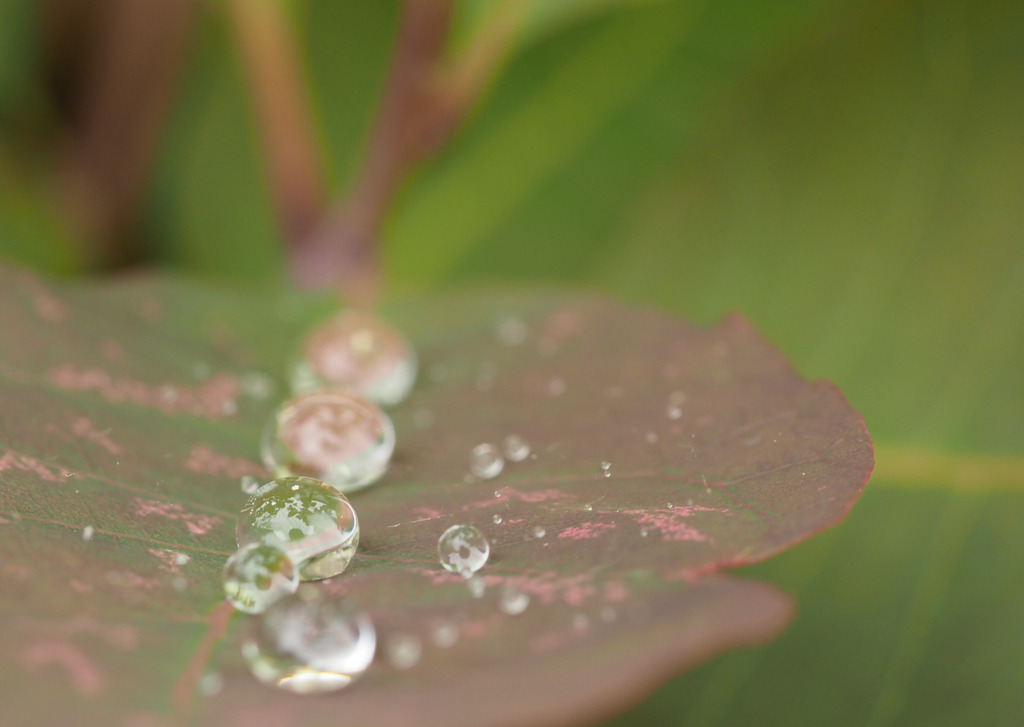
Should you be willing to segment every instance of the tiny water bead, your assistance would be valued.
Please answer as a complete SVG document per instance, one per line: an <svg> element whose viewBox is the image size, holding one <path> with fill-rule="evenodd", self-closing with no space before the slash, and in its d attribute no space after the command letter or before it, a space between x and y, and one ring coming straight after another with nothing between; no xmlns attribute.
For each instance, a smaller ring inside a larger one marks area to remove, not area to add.
<svg viewBox="0 0 1024 727"><path fill-rule="evenodd" d="M483 479L492 479L500 474L504 466L504 460L496 447L488 443L482 443L473 448L470 459L470 469L473 474Z"/></svg>
<svg viewBox="0 0 1024 727"><path fill-rule="evenodd" d="M492 517L492 522L497 525L502 524L503 520L502 516L499 514L494 514Z"/></svg>
<svg viewBox="0 0 1024 727"><path fill-rule="evenodd" d="M304 341L301 360L293 367L291 381L294 392L306 392L326 388L336 388L355 392L382 406L393 406L406 398L414 383L417 371L417 360L414 349L399 331L380 319L348 309L313 330Z"/></svg>
<svg viewBox="0 0 1024 727"><path fill-rule="evenodd" d="M394 633L389 636L385 643L385 651L388 661L394 669L403 670L409 669L419 662L422 652L422 644L419 638L412 634L404 633Z"/></svg>
<svg viewBox="0 0 1024 727"><path fill-rule="evenodd" d="M499 596L499 607L502 612L508 615L517 615L523 613L530 603L530 598L528 594L510 585L506 585L502 590Z"/></svg>
<svg viewBox="0 0 1024 727"><path fill-rule="evenodd" d="M505 437L503 444L505 458L512 462L520 462L526 459L530 455L531 451L530 445L521 437L515 434L511 434Z"/></svg>
<svg viewBox="0 0 1024 727"><path fill-rule="evenodd" d="M395 444L395 432L390 418L370 402L360 397L337 391L320 391L294 397L284 403L265 431L261 448L262 458L267 467L279 475L301 475L317 478L344 492L358 490L376 481L386 472Z"/></svg>
<svg viewBox="0 0 1024 727"><path fill-rule="evenodd" d="M538 525L533 528L533 536L538 539L543 539L546 535L546 531L544 527Z"/></svg>
<svg viewBox="0 0 1024 727"><path fill-rule="evenodd" d="M81 536L83 540L87 542L91 540L93 536L94 532L93 526L89 525L82 530Z"/></svg>
<svg viewBox="0 0 1024 727"><path fill-rule="evenodd" d="M242 547L226 560L222 576L223 588L228 601L238 610L251 614L264 612L272 603L296 591L299 581L298 573L288 555L277 547L265 543L253 542Z"/></svg>
<svg viewBox="0 0 1024 727"><path fill-rule="evenodd" d="M490 545L485 535L475 526L463 524L450 526L439 538L437 548L441 564L447 570L458 574L467 580L487 562L490 551Z"/></svg>
<svg viewBox="0 0 1024 727"><path fill-rule="evenodd" d="M602 461L600 464L603 476L606 478L611 478L611 463L607 461Z"/></svg>
<svg viewBox="0 0 1024 727"><path fill-rule="evenodd" d="M250 498L237 520L236 535L239 547L252 543L267 543L285 552L299 569L302 580L315 580L338 575L346 569L356 551L360 535L358 519L354 509L345 496L326 483L308 477L286 477L271 481L258 489Z"/></svg>
<svg viewBox="0 0 1024 727"><path fill-rule="evenodd" d="M252 620L242 647L242 653L254 675L261 681L295 692L305 694L328 692L344 688L360 677L372 662L376 648L376 630L370 618L346 599L329 599L300 592L278 601L269 607L261 618Z"/></svg>

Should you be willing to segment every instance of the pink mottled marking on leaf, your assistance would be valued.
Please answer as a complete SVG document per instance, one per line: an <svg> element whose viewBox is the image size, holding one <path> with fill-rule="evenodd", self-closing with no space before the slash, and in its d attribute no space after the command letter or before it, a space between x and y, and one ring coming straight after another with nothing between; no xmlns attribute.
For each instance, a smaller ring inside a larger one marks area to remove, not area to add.
<svg viewBox="0 0 1024 727"><path fill-rule="evenodd" d="M156 568L173 575L181 575L180 567L177 562L178 552L171 549L165 549L147 548L148 552L159 560L160 564Z"/></svg>
<svg viewBox="0 0 1024 727"><path fill-rule="evenodd" d="M628 589L624 583L620 581L607 581L602 586L602 594L605 601L610 602L620 602L625 600L629 597L630 593Z"/></svg>
<svg viewBox="0 0 1024 727"><path fill-rule="evenodd" d="M203 535L221 522L221 517L202 514L186 512L181 505L174 503L167 503L141 498L135 498L136 506L136 514L141 517L154 516L172 520L182 521L191 533L197 535Z"/></svg>
<svg viewBox="0 0 1024 727"><path fill-rule="evenodd" d="M43 320L54 323L62 321L67 318L67 310L63 302L48 288L39 281L35 276L26 273L20 276L22 281L28 289L37 315Z"/></svg>
<svg viewBox="0 0 1024 727"><path fill-rule="evenodd" d="M573 498L570 494L554 488L534 491L521 491L513 487L506 487L501 490L501 496L511 500L516 499L528 503L536 503L568 499Z"/></svg>
<svg viewBox="0 0 1024 727"><path fill-rule="evenodd" d="M566 538L574 540L590 539L598 537L605 531L614 529L618 526L612 523L587 522L577 526L570 527L560 532L557 536L559 538Z"/></svg>
<svg viewBox="0 0 1024 727"><path fill-rule="evenodd" d="M58 465L46 463L28 455L11 450L7 450L0 457L0 472L16 470L30 472L36 475L45 481L57 483L73 474L70 470Z"/></svg>
<svg viewBox="0 0 1024 727"><path fill-rule="evenodd" d="M567 639L565 635L555 632L547 632L533 638L529 642L529 647L531 651L541 653L553 651L563 645Z"/></svg>
<svg viewBox="0 0 1024 727"><path fill-rule="evenodd" d="M216 476L222 475L234 478L240 478L247 475L262 477L269 476L267 470L259 464L243 458L230 456L216 452L204 445L200 444L192 447L188 458L185 463L186 468L196 473Z"/></svg>
<svg viewBox="0 0 1024 727"><path fill-rule="evenodd" d="M102 692L105 686L105 677L99 668L75 645L61 641L42 641L28 646L22 651L21 660L24 667L33 671L49 665L61 666L67 673L76 692L83 696L92 697Z"/></svg>
<svg viewBox="0 0 1024 727"><path fill-rule="evenodd" d="M126 356L125 350L121 344L115 340L107 338L100 341L98 348L101 355L105 358L116 363L120 363L124 361Z"/></svg>
<svg viewBox="0 0 1024 727"><path fill-rule="evenodd" d="M113 455L118 455L123 452L122 448L111 440L107 432L98 430L90 420L84 417L78 417L72 425L72 432L76 435L88 440L96 444L104 449L109 453Z"/></svg>
<svg viewBox="0 0 1024 727"><path fill-rule="evenodd" d="M651 510L636 510L622 511L623 515L632 517L637 524L658 530L664 540L675 541L706 542L714 542L710 537L702 533L685 521L697 509L712 511L716 510L712 508L682 507L673 509Z"/></svg>
<svg viewBox="0 0 1024 727"><path fill-rule="evenodd" d="M23 564L12 563L10 564L5 564L3 570L7 575L18 580L27 580L30 575L30 569Z"/></svg>
<svg viewBox="0 0 1024 727"><path fill-rule="evenodd" d="M71 587L74 592L80 595L86 595L91 593L95 590L93 585L73 578L70 582Z"/></svg>
<svg viewBox="0 0 1024 727"><path fill-rule="evenodd" d="M155 408L167 413L187 412L217 420L229 415L241 391L239 381L234 377L224 374L214 376L198 386L177 386L167 383L153 384L126 377L117 377L99 369L78 369L74 364L63 364L50 369L47 376L53 384L65 390L85 392L93 391L112 403L128 402L142 407Z"/></svg>

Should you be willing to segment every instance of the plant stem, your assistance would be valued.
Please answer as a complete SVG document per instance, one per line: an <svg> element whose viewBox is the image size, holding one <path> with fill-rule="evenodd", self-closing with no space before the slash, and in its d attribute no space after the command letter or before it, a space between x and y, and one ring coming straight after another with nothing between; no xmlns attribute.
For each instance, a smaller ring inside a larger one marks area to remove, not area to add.
<svg viewBox="0 0 1024 727"><path fill-rule="evenodd" d="M287 243L294 245L312 231L322 211L325 195L323 170L320 163L308 96L290 24L278 0L230 0L228 7L250 88L267 164L273 202L282 233Z"/></svg>

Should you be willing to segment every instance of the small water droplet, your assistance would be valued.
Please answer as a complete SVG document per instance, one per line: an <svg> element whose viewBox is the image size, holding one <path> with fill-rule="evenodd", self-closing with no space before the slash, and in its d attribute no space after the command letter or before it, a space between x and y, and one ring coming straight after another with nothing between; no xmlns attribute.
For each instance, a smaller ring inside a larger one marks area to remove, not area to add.
<svg viewBox="0 0 1024 727"><path fill-rule="evenodd" d="M277 547L263 543L254 542L244 546L228 558L223 570L222 579L225 596L235 608L246 613L260 613L285 596L295 592L299 582L299 575L288 555Z"/></svg>
<svg viewBox="0 0 1024 727"><path fill-rule="evenodd" d="M677 420L682 417L682 410L680 406L669 405L667 408L667 415L669 419Z"/></svg>
<svg viewBox="0 0 1024 727"><path fill-rule="evenodd" d="M243 493L247 495L252 495L260 487L260 483L258 479L251 475L245 475L240 480L240 488Z"/></svg>
<svg viewBox="0 0 1024 727"><path fill-rule="evenodd" d="M508 615L517 615L523 613L527 608L530 602L530 598L528 594L510 585L505 585L501 591L499 598L499 607L501 611Z"/></svg>
<svg viewBox="0 0 1024 727"><path fill-rule="evenodd" d="M694 504L694 502L692 498L691 498L687 500L687 507L692 507Z"/></svg>
<svg viewBox="0 0 1024 727"><path fill-rule="evenodd" d="M538 525L533 528L533 536L538 539L544 538L546 534L546 531L544 527Z"/></svg>
<svg viewBox="0 0 1024 727"><path fill-rule="evenodd" d="M658 436L654 431L648 432L645 438L648 443L656 443L658 440Z"/></svg>
<svg viewBox="0 0 1024 727"><path fill-rule="evenodd" d="M449 648L457 642L459 635L459 630L457 625L448 621L443 621L434 625L431 631L431 639L435 646L439 648Z"/></svg>
<svg viewBox="0 0 1024 727"><path fill-rule="evenodd" d="M482 577L478 576L473 576L467 581L467 585L472 596L477 599L482 598L486 590L486 584Z"/></svg>
<svg viewBox="0 0 1024 727"><path fill-rule="evenodd" d="M496 336L501 343L507 346L517 346L522 344L527 338L529 331L527 324L520 318L516 316L507 316L498 322L496 329Z"/></svg>
<svg viewBox="0 0 1024 727"><path fill-rule="evenodd" d="M197 685L198 690L201 695L205 697L210 697L215 696L222 691L224 684L224 679L218 672L208 672L201 677Z"/></svg>
<svg viewBox="0 0 1024 727"><path fill-rule="evenodd" d="M169 385L164 385L160 387L159 393L160 397L164 402L173 403L177 401L179 397L179 393L176 387Z"/></svg>
<svg viewBox="0 0 1024 727"><path fill-rule="evenodd" d="M184 553L179 552L175 556L175 565L182 566L186 564L190 561L190 556Z"/></svg>
<svg viewBox="0 0 1024 727"><path fill-rule="evenodd" d="M572 623L574 628L579 631L582 631L588 628L589 624L589 619L585 613L578 613L573 616Z"/></svg>
<svg viewBox="0 0 1024 727"><path fill-rule="evenodd" d="M504 452L507 459L512 462L519 462L524 460L530 455L531 451L529 444L521 437L515 434L510 434L504 438Z"/></svg>
<svg viewBox="0 0 1024 727"><path fill-rule="evenodd" d="M502 497L502 493L504 488L500 489L498 489L494 491L494 497L499 499Z"/></svg>
<svg viewBox="0 0 1024 727"><path fill-rule="evenodd" d="M648 536L649 532L647 528L642 528L640 531L640 535L645 538Z"/></svg>
<svg viewBox="0 0 1024 727"><path fill-rule="evenodd" d="M559 396L565 393L567 389L567 385L564 379L558 378L550 380L548 387L549 393L554 396Z"/></svg>
<svg viewBox="0 0 1024 727"><path fill-rule="evenodd" d="M83 540L87 542L91 540L93 536L94 532L93 526L89 525L82 530L81 536Z"/></svg>
<svg viewBox="0 0 1024 727"><path fill-rule="evenodd" d="M419 638L412 634L404 633L394 633L389 636L385 645L386 658L393 668L400 670L407 670L419 662L422 652L422 644Z"/></svg>
<svg viewBox="0 0 1024 727"><path fill-rule="evenodd" d="M607 461L601 461L600 465L604 478L611 478L611 463Z"/></svg>
<svg viewBox="0 0 1024 727"><path fill-rule="evenodd" d="M458 524L450 527L439 538L437 548L439 558L442 565L448 571L457 573L463 577L469 579L486 563L490 552L490 545L485 535L475 526L463 524Z"/></svg>
<svg viewBox="0 0 1024 727"><path fill-rule="evenodd" d="M250 619L247 625L249 630L243 642L242 653L252 672L259 680L298 693L317 693L338 690L351 684L364 673L372 661L376 648L376 630L370 618L346 599L307 597L300 592L274 603L259 619Z"/></svg>
<svg viewBox="0 0 1024 727"><path fill-rule="evenodd" d="M492 479L500 474L504 466L504 459L496 447L488 443L482 443L473 448L470 459L470 469L473 474L483 479Z"/></svg>
<svg viewBox="0 0 1024 727"><path fill-rule="evenodd" d="M494 514L492 518L492 522L497 525L501 524L503 521L502 515L498 514Z"/></svg>
<svg viewBox="0 0 1024 727"><path fill-rule="evenodd" d="M668 502L666 506L668 510L669 509L673 509L674 508L674 504L672 502Z"/></svg>
<svg viewBox="0 0 1024 727"><path fill-rule="evenodd" d="M273 379L268 375L262 372L256 371L243 374L240 378L240 387L244 395L256 400L265 400L273 394L275 387Z"/></svg>
<svg viewBox="0 0 1024 727"><path fill-rule="evenodd" d="M592 504L588 503L583 506L584 510L589 512L593 510L593 508Z"/></svg>

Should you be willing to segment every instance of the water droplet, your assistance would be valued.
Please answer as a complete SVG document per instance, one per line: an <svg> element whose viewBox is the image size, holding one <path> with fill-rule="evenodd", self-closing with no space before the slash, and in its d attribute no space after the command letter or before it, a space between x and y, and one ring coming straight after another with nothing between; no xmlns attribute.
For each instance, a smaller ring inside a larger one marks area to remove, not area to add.
<svg viewBox="0 0 1024 727"><path fill-rule="evenodd" d="M498 322L496 329L496 336L501 343L507 346L517 346L522 344L527 338L529 333L529 329L526 323L520 318L516 316L507 316Z"/></svg>
<svg viewBox="0 0 1024 727"><path fill-rule="evenodd" d="M588 503L583 506L584 510L589 512L593 510L593 508L592 504Z"/></svg>
<svg viewBox="0 0 1024 727"><path fill-rule="evenodd" d="M546 531L544 527L538 525L533 528L533 536L538 539L544 538L546 534Z"/></svg>
<svg viewBox="0 0 1024 727"><path fill-rule="evenodd" d="M218 672L208 672L201 677L197 685L198 690L201 695L205 697L210 697L215 696L222 691L224 684L224 679Z"/></svg>
<svg viewBox="0 0 1024 727"><path fill-rule="evenodd" d="M264 400L270 397L274 391L275 387L273 379L265 373L256 371L243 374L240 378L239 382L242 393L251 398L258 400Z"/></svg>
<svg viewBox="0 0 1024 727"><path fill-rule="evenodd" d="M239 546L255 542L266 542L284 551L298 568L302 580L316 580L337 575L344 571L355 553L360 537L359 524L355 511L345 496L326 483L307 477L289 477L271 481L257 490L240 513L237 521L236 535Z"/></svg>
<svg viewBox="0 0 1024 727"><path fill-rule="evenodd" d="M548 387L549 392L551 395L558 396L564 394L567 389L567 385L564 379L557 378L550 381Z"/></svg>
<svg viewBox="0 0 1024 727"><path fill-rule="evenodd" d="M251 475L245 475L240 480L240 488L243 493L247 495L252 495L260 486L260 481L255 477Z"/></svg>
<svg viewBox="0 0 1024 727"><path fill-rule="evenodd" d="M413 386L417 371L417 359L413 348L399 331L384 321L353 310L347 310L312 330L304 342L302 358L293 368L291 379L293 391L306 392L327 388L335 388L355 392L382 406L393 406L405 398Z"/></svg>
<svg viewBox="0 0 1024 727"><path fill-rule="evenodd" d="M479 576L472 576L467 582L468 589L473 597L477 599L482 598L486 590L486 584L483 578Z"/></svg>
<svg viewBox="0 0 1024 727"><path fill-rule="evenodd" d="M694 503L693 499L692 498L687 500L687 507L693 507Z"/></svg>
<svg viewBox="0 0 1024 727"><path fill-rule="evenodd" d="M672 502L668 502L666 506L668 510L669 509L673 509L674 507L673 503Z"/></svg>
<svg viewBox="0 0 1024 727"><path fill-rule="evenodd" d="M94 532L93 526L89 525L83 528L81 536L83 540L87 542L91 540L93 536Z"/></svg>
<svg viewBox="0 0 1024 727"><path fill-rule="evenodd" d="M449 648L457 642L459 635L459 630L456 624L447 621L437 623L431 631L431 639L435 646L442 648Z"/></svg>
<svg viewBox="0 0 1024 727"><path fill-rule="evenodd" d="M504 466L504 460L496 447L488 443L482 443L472 449L470 461L470 469L473 474L483 479L492 479L500 474Z"/></svg>
<svg viewBox="0 0 1024 727"><path fill-rule="evenodd" d="M306 598L297 593L271 605L260 619L250 619L248 633L243 642L242 653L254 675L261 681L302 694L332 691L346 687L360 677L372 662L376 647L376 631L370 618L346 599Z"/></svg>
<svg viewBox="0 0 1024 727"><path fill-rule="evenodd" d="M175 565L180 566L187 564L190 560L190 556L184 553L179 552L175 556Z"/></svg>
<svg viewBox="0 0 1024 727"><path fill-rule="evenodd" d="M344 492L350 492L372 484L384 474L394 449L396 433L388 416L368 401L357 396L335 391L320 391L293 397L283 404L264 432L261 449L264 464L277 474L315 477Z"/></svg>
<svg viewBox="0 0 1024 727"><path fill-rule="evenodd" d="M642 528L640 531L640 535L645 538L648 536L649 532L647 528Z"/></svg>
<svg viewBox="0 0 1024 727"><path fill-rule="evenodd" d="M617 617L617 612L615 608L611 606L606 606L601 610L600 615L602 621L606 623L610 623L614 621Z"/></svg>
<svg viewBox="0 0 1024 727"><path fill-rule="evenodd" d="M670 405L667 408L667 414L668 418L675 420L682 418L682 411L681 407Z"/></svg>
<svg viewBox="0 0 1024 727"><path fill-rule="evenodd" d="M658 440L658 435L653 431L647 433L646 438L647 443L656 443Z"/></svg>
<svg viewBox="0 0 1024 727"><path fill-rule="evenodd" d="M505 457L512 462L519 462L524 460L530 455L531 451L529 444L521 437L515 434L510 434L504 438L503 442Z"/></svg>
<svg viewBox="0 0 1024 727"><path fill-rule="evenodd" d="M578 613L573 616L572 622L574 629L581 631L587 629L589 625L589 619L585 613Z"/></svg>
<svg viewBox="0 0 1024 727"><path fill-rule="evenodd" d="M485 535L475 526L463 524L450 526L439 538L437 549L441 564L448 571L457 573L463 577L468 579L486 563L490 552L490 545Z"/></svg>
<svg viewBox="0 0 1024 727"><path fill-rule="evenodd" d="M167 403L173 403L177 401L179 397L179 393L176 387L169 385L162 385L159 390L159 395L162 400Z"/></svg>
<svg viewBox="0 0 1024 727"><path fill-rule="evenodd" d="M422 652L422 644L419 638L412 634L404 633L393 633L387 639L385 645L386 658L393 668L400 670L405 670L413 667L420 659Z"/></svg>
<svg viewBox="0 0 1024 727"><path fill-rule="evenodd" d="M492 518L492 522L497 525L500 525L503 521L503 517L499 514L494 514Z"/></svg>
<svg viewBox="0 0 1024 727"><path fill-rule="evenodd" d="M523 613L529 605L530 601L529 595L510 585L506 585L501 591L499 598L499 607L501 611L508 615L517 615Z"/></svg>
<svg viewBox="0 0 1024 727"><path fill-rule="evenodd" d="M604 478L611 478L611 463L607 461L601 461L600 465Z"/></svg>
<svg viewBox="0 0 1024 727"><path fill-rule="evenodd" d="M221 406L221 412L226 416L231 416L237 413L237 402L234 400L228 399L230 400L225 400Z"/></svg>
<svg viewBox="0 0 1024 727"><path fill-rule="evenodd" d="M273 603L294 592L298 588L299 577L291 559L277 547L262 543L251 543L242 547L226 560L222 575L222 583L226 598L235 608L246 613L262 613Z"/></svg>

